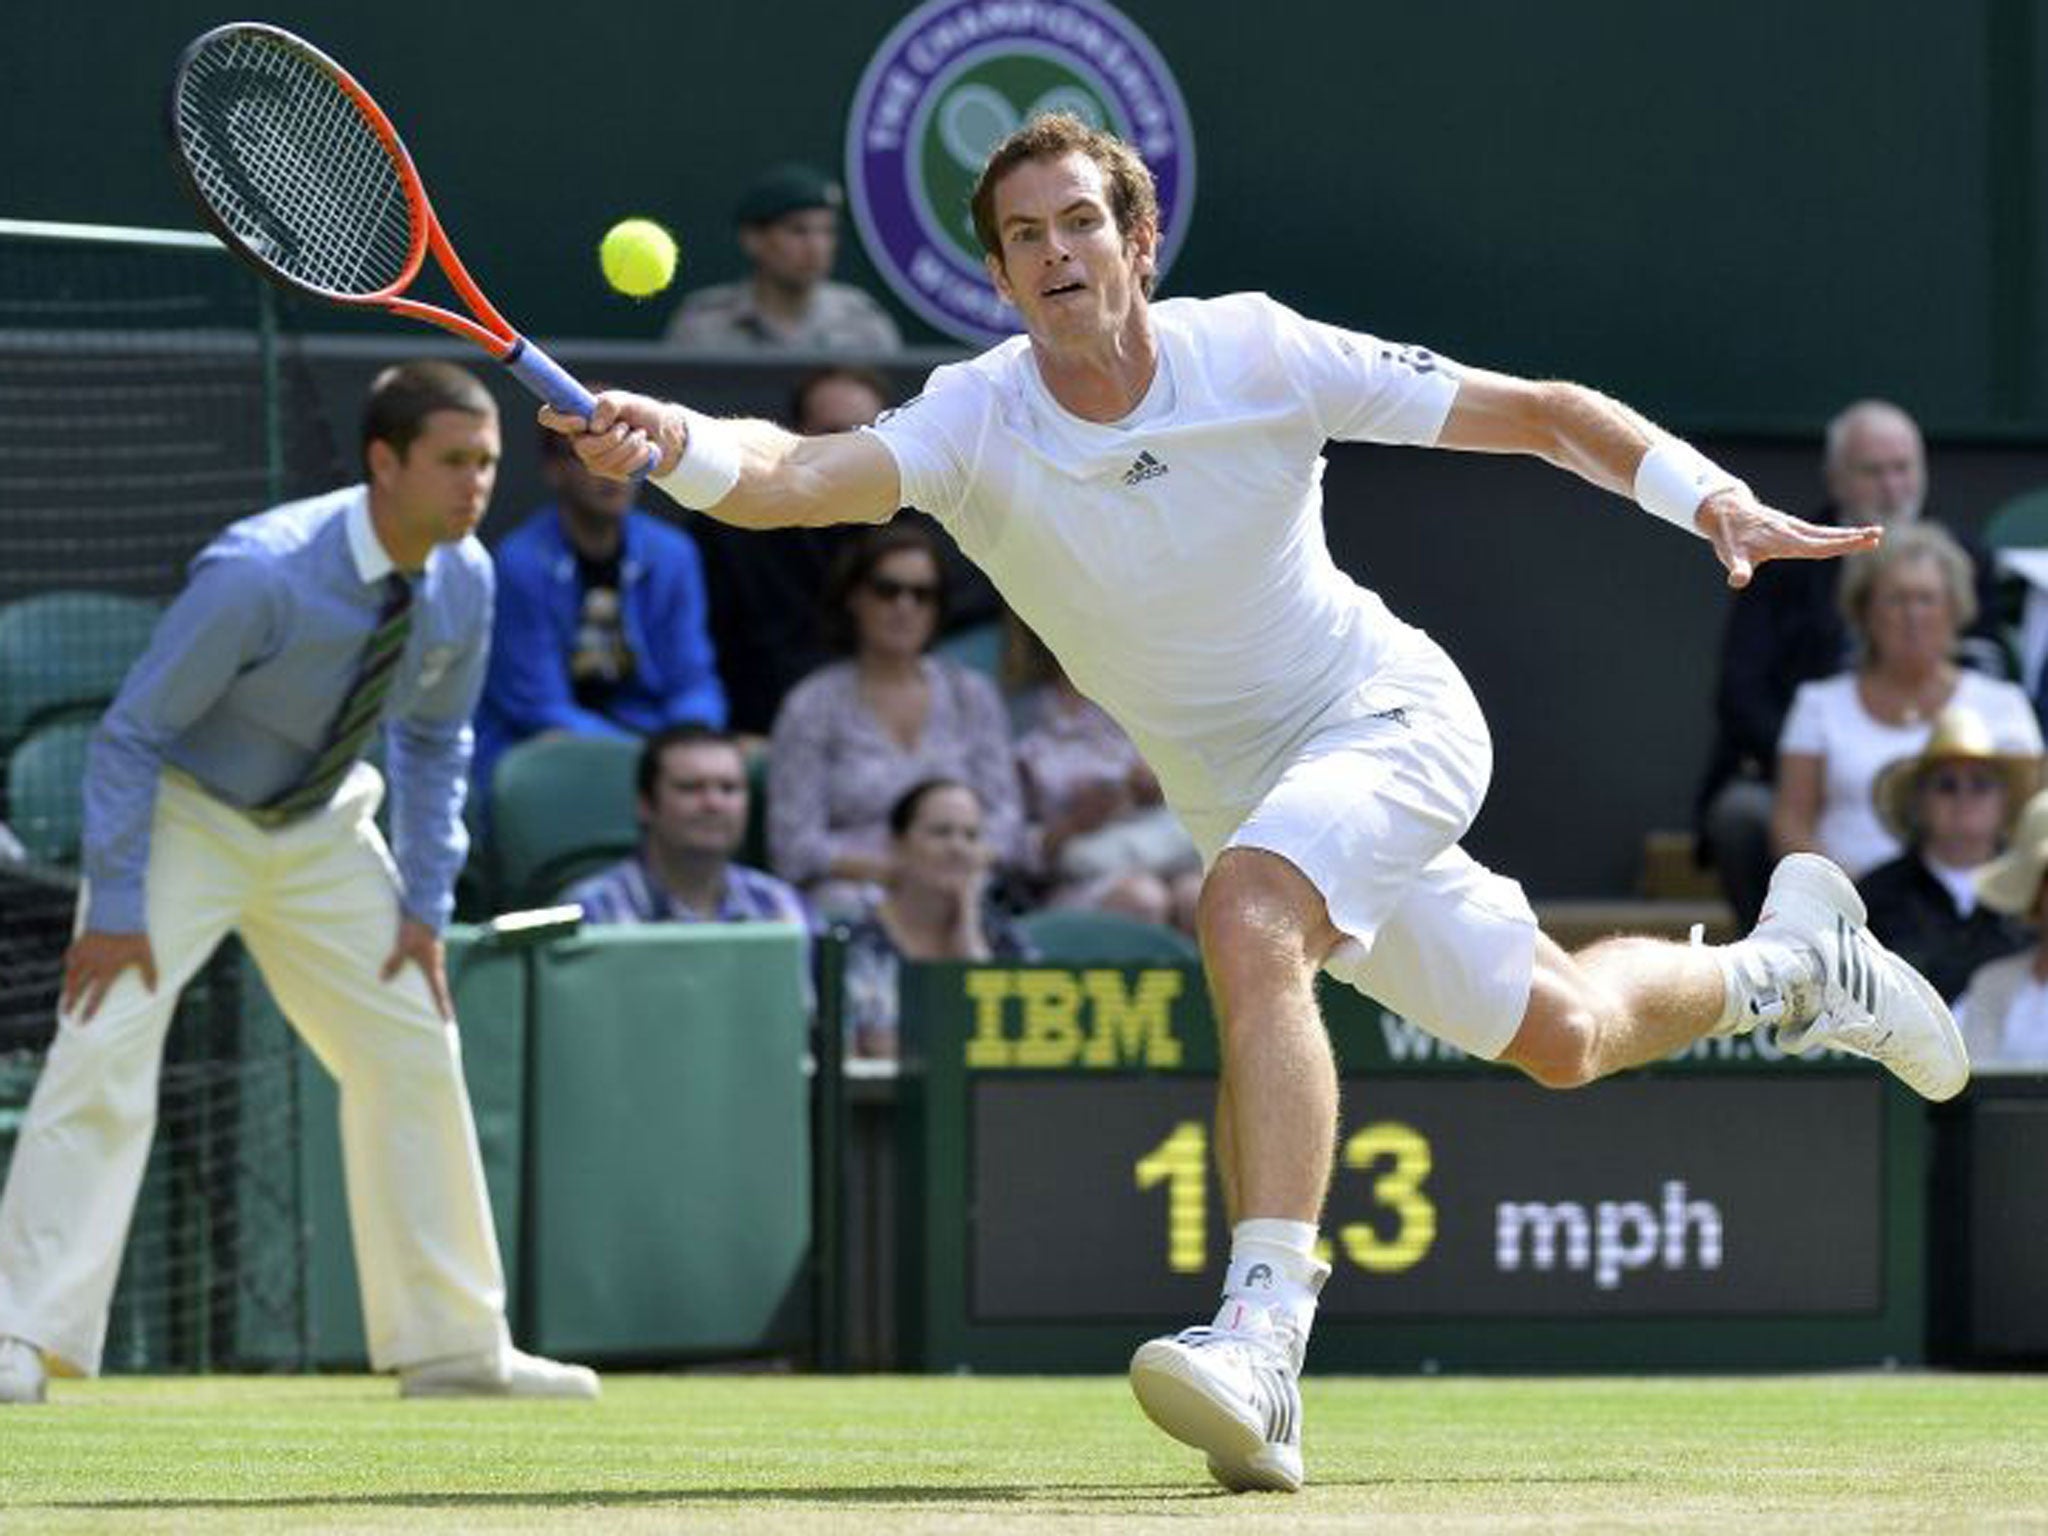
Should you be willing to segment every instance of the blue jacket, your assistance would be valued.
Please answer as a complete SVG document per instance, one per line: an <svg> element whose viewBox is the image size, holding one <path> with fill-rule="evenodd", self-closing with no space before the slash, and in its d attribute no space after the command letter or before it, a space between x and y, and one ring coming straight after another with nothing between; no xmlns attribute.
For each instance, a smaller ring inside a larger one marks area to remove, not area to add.
<svg viewBox="0 0 2048 1536"><path fill-rule="evenodd" d="M633 676L614 696L607 714L599 714L577 704L569 673L582 599L577 560L556 507L548 504L531 516L494 549L498 587L490 662L476 719L476 777L485 786L497 755L520 740L549 731L608 736L643 735L672 724L693 720L723 727L728 710L708 631L708 607L701 559L690 536L637 509L625 518L621 559L621 625L635 660Z"/></svg>

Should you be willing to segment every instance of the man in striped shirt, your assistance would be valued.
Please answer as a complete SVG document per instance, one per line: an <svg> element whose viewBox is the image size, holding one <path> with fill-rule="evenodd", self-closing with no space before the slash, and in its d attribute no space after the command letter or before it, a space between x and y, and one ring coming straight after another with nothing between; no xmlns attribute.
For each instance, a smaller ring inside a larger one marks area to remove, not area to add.
<svg viewBox="0 0 2048 1536"><path fill-rule="evenodd" d="M572 886L562 899L583 905L587 920L598 923L788 921L811 927L810 915L800 894L783 880L732 860L745 838L750 804L744 756L732 735L700 724L685 724L661 731L645 741L637 766L638 815L644 830L642 845L632 856Z"/></svg>
<svg viewBox="0 0 2048 1536"><path fill-rule="evenodd" d="M388 368L372 385L362 425L364 483L264 512L227 527L204 549L94 735L86 776L80 925L67 954L57 1033L20 1133L0 1208L0 1402L42 1402L47 1370L89 1375L99 1368L116 1274L154 1130L158 1064L180 992L230 930L240 934L284 1013L341 1083L342 1141L371 1365L399 1372L405 1396L596 1396L594 1373L518 1352L508 1338L502 1269L463 1075L440 937L467 845L461 811L491 621L492 564L473 534L487 507L501 451L496 406L476 378L445 362ZM385 781L361 756L381 731L392 794L395 858L374 822Z"/></svg>

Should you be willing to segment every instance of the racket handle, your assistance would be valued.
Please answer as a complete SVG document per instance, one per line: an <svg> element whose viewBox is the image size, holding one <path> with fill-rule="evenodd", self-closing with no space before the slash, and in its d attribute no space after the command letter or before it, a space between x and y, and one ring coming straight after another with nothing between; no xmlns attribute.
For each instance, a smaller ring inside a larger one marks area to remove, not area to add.
<svg viewBox="0 0 2048 1536"><path fill-rule="evenodd" d="M559 412L589 419L595 408L595 399L587 389L541 348L526 338L516 338L501 360L516 379L530 391ZM636 481L644 480L660 459L660 448L650 444L648 458L632 477Z"/></svg>

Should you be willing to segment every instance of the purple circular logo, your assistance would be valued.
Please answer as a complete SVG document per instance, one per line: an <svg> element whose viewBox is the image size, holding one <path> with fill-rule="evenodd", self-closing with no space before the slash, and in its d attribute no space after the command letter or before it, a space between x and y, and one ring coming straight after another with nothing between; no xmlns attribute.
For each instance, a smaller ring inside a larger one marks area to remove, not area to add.
<svg viewBox="0 0 2048 1536"><path fill-rule="evenodd" d="M1194 146L1186 104L1161 55L1135 24L1101 0L928 0L896 25L869 60L854 96L845 140L852 215L872 262L898 297L932 326L967 343L986 344L1016 332L1019 318L991 287L969 212L969 198L989 151L1008 134L1041 112L1066 111L1135 145L1154 176L1161 209L1160 273L1168 268L1186 231L1194 201Z"/></svg>

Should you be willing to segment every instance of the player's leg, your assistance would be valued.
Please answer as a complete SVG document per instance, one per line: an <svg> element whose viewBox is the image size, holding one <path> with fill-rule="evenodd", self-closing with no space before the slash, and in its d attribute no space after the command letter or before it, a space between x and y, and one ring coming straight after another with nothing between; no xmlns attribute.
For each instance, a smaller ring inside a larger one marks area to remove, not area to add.
<svg viewBox="0 0 2048 1536"><path fill-rule="evenodd" d="M1795 1053L1828 1045L1875 1059L1931 1100L1951 1097L1968 1081L1968 1057L1949 1011L1931 984L1870 937L1861 900L1845 874L1825 859L1801 853L1783 860L1773 875L1761 920L1748 938L1729 946L1698 947L1639 938L1603 941L1571 957L1543 940L1526 1016L1503 1058L1552 1086L1572 1086L1666 1056L1708 1034L1745 1032L1763 1022L1777 1026L1780 1043Z"/></svg>
<svg viewBox="0 0 2048 1536"><path fill-rule="evenodd" d="M231 927L252 874L251 851L257 833L231 811L182 785L166 780L154 812L144 920L158 973L153 993L132 969L115 981L91 1022L63 1015L18 1135L0 1203L0 1337L26 1341L60 1374L95 1374L99 1369L112 1293L156 1123L158 1079L164 1039L182 989ZM2 1401L40 1398L40 1362L15 1349Z"/></svg>
<svg viewBox="0 0 2048 1536"><path fill-rule="evenodd" d="M1222 1061L1217 1107L1218 1166L1234 1236L1223 1305L1214 1323L1143 1344L1132 1358L1131 1385L1146 1413L1168 1434L1207 1453L1212 1474L1232 1490L1300 1488L1302 1480L1298 1378L1326 1266L1314 1256L1315 1228L1330 1176L1336 1129L1336 1069L1313 990L1322 955L1338 940L1319 891L1291 862L1262 848L1225 849L1210 872L1199 913L1199 929L1218 1026Z"/></svg>
<svg viewBox="0 0 2048 1536"><path fill-rule="evenodd" d="M423 977L410 965L387 983L378 976L400 923L395 874L373 822L376 782L360 769L326 810L276 835L276 858L243 929L245 941L283 1011L338 1082L347 1198L372 1365L401 1371L409 1393L425 1383L450 1392L507 1391L537 1395L593 1395L597 1385L589 1372L527 1357L510 1348L504 1317L504 1279L453 1023L441 1019Z"/></svg>

